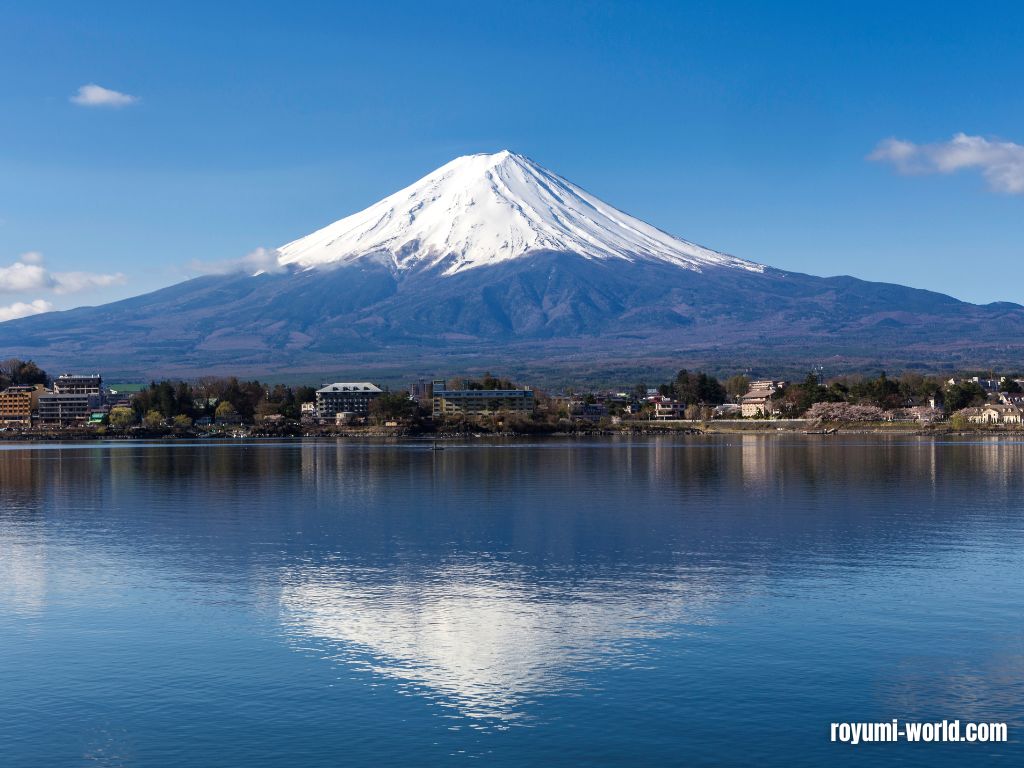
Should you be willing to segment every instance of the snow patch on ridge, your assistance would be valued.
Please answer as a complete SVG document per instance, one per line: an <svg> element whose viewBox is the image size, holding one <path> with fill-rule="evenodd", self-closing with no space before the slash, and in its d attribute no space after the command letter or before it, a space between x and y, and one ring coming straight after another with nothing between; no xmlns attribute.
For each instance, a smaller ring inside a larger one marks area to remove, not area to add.
<svg viewBox="0 0 1024 768"><path fill-rule="evenodd" d="M727 267L762 272L765 266L723 254L672 236L605 203L525 157L506 151L459 157L405 188L362 211L279 248L279 264L307 268L344 265L370 256L383 260L398 272L435 268L447 276L469 269L502 263L538 252L569 252L590 259L654 260L697 271L706 266Z"/></svg>

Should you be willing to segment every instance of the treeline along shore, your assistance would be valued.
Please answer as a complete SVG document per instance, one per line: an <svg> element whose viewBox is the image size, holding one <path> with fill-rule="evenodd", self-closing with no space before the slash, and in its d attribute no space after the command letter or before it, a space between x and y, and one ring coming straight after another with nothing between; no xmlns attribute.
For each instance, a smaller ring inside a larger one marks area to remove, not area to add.
<svg viewBox="0 0 1024 768"><path fill-rule="evenodd" d="M74 439L147 439L167 437L380 437L651 433L803 432L828 435L839 431L932 434L965 433L1024 433L1024 373L969 370L939 377L909 372L891 378L884 373L827 378L815 370L796 382L741 374L721 379L705 372L681 370L669 381L606 388L570 387L551 392L487 373L476 378L422 379L395 389L362 380L294 386L228 377L119 383L105 382L100 374L65 373L53 377L32 361L11 358L0 363L0 438L17 440Z"/></svg>

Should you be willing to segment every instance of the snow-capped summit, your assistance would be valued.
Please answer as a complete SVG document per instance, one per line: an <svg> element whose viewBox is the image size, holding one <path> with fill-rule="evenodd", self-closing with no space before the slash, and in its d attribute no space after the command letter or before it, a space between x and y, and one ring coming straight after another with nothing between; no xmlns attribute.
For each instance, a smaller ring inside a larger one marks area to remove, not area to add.
<svg viewBox="0 0 1024 768"><path fill-rule="evenodd" d="M764 266L714 251L672 236L609 205L524 156L505 151L459 157L398 192L361 211L279 248L279 263L304 268L336 266L366 258L382 261L397 272L435 268L446 276L540 252L572 253L590 259L654 260L697 271L706 266L721 266L761 272Z"/></svg>

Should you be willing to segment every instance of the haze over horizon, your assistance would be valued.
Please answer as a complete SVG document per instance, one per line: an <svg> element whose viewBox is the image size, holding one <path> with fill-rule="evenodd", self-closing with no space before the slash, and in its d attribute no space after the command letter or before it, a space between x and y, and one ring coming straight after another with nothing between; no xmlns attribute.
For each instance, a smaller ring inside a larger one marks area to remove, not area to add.
<svg viewBox="0 0 1024 768"><path fill-rule="evenodd" d="M797 3L780 8L662 4L570 3L455 8L443 19L412 3L367 10L315 4L285 11L270 4L202 6L190 2L139 14L123 2L92 9L58 2L42 8L25 5L0 11L6 36L0 51L7 107L0 123L0 156L7 182L0 190L0 320L136 295L296 239L374 203L460 155L509 149L528 156L623 211L697 244L774 267L819 275L846 274L940 291L971 302L1024 301L1019 289L1024 170L1024 105L1011 94L1022 75L1017 43L1024 10L1009 3L971 18L954 4L929 5L929 14L877 4L835 9Z"/></svg>

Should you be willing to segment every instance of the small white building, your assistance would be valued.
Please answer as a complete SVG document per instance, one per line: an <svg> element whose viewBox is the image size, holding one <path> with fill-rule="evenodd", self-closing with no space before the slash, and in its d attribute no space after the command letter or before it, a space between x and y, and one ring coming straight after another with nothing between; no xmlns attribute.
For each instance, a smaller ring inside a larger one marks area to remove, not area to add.
<svg viewBox="0 0 1024 768"><path fill-rule="evenodd" d="M678 420L685 418L685 410L686 406L684 404L667 397L658 397L653 400L654 408L653 419L658 420Z"/></svg>

